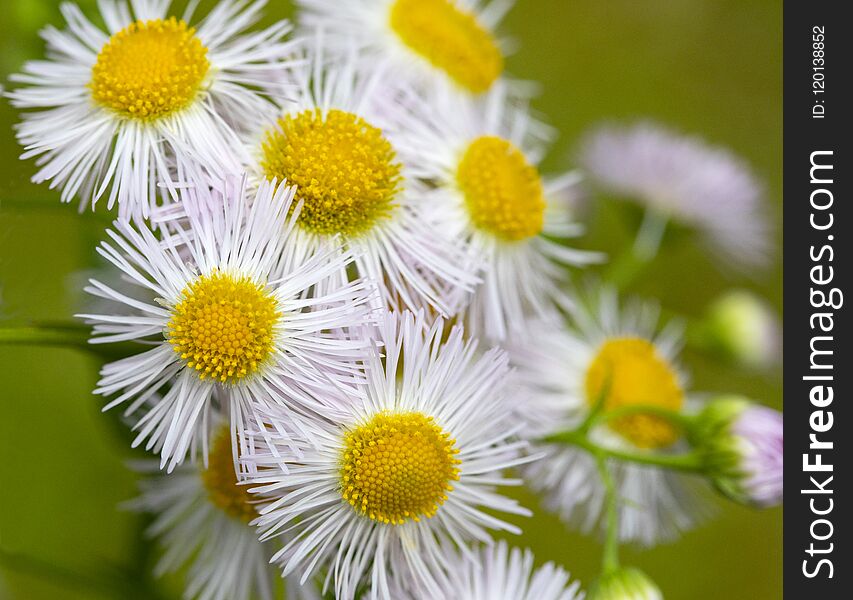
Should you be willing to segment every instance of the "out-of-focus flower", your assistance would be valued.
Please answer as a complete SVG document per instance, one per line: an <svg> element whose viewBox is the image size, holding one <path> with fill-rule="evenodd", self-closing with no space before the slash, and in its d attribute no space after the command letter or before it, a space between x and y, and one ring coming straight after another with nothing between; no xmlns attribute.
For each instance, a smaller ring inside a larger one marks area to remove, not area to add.
<svg viewBox="0 0 853 600"><path fill-rule="evenodd" d="M783 420L780 412L739 397L724 397L710 402L698 417L699 426L695 442L705 458L709 476L720 491L734 501L763 508L782 503L783 485Z"/></svg>
<svg viewBox="0 0 853 600"><path fill-rule="evenodd" d="M478 356L475 341L464 341L462 329L456 326L443 344L443 325L406 312L401 316L391 315L381 327L383 360L377 348L367 362L368 384L362 393L356 390L339 396L339 409L304 424L312 435L283 441L266 450L261 445L243 456L242 464L254 491L267 499L258 522L264 540L285 534L284 546L273 558L286 575L296 572L307 578L320 569L339 600L353 600L361 584L371 586L366 598L394 598L393 590L403 590L420 598L442 598L447 587L447 547L457 547L464 560L476 561L478 556L463 544L470 540L490 542L489 529L519 531L496 516L495 511L529 515L514 501L495 492L495 486L521 483L504 478L501 471L526 460L520 453L525 444L514 439L517 428L503 390L508 368L506 355L496 348ZM275 427L275 415L266 415L258 428ZM290 449L295 441L299 454Z"/></svg>
<svg viewBox="0 0 853 600"><path fill-rule="evenodd" d="M315 40L312 54L292 73L293 93L278 97L280 113L276 116L260 115L247 141L250 163L246 166L258 181L279 180L296 186L296 201L303 203L292 240L286 250L298 256L307 252L352 251L354 272L379 288L378 305L395 310L431 308L447 316L454 316L478 280L476 274L479 263L463 242L437 227L423 208L422 193L386 132L387 114L376 109L375 95L395 95L376 70L358 69L352 58L333 65L324 65L322 41ZM348 272L343 268L338 277L327 280L332 287L348 280Z"/></svg>
<svg viewBox="0 0 853 600"><path fill-rule="evenodd" d="M781 325L777 316L766 302L752 293L744 290L735 290L723 294L711 304L704 319L697 326L697 342L712 352L716 352L733 362L752 368L764 368L777 364L781 357L781 346L782 340Z"/></svg>
<svg viewBox="0 0 853 600"><path fill-rule="evenodd" d="M561 287L568 277L565 266L583 265L599 259L596 253L583 252L560 243L581 233L581 228L570 219L569 206L578 175L572 172L553 179L543 178L538 167L551 130L533 118L529 112L508 100L505 87L499 84L478 100L449 91L425 95L407 95L399 102L410 109L391 133L415 176L431 183L434 187L424 199L424 206L441 230L466 241L484 262L481 284L477 288L463 317L470 333L482 339L499 342L513 335L524 335L530 318L544 318L553 314L555 304L566 308L570 302Z"/></svg>
<svg viewBox="0 0 853 600"><path fill-rule="evenodd" d="M512 4L512 0L385 0L352 0L343 3L332 0L297 0L301 9L300 24L310 32L323 31L325 44L336 54L348 53L355 46L364 56L364 63L372 68L378 65L387 70L389 79L399 78L419 87L453 87L471 95L488 91L504 74L504 52L495 32L499 23Z"/></svg>
<svg viewBox="0 0 853 600"><path fill-rule="evenodd" d="M140 482L141 494L129 507L153 514L155 518L147 533L159 539L165 550L155 569L155 575L176 571L189 564L184 598L202 600L249 600L253 598L272 600L276 571L268 563L274 549L258 541L257 530L249 524L257 515L256 508L258 502L244 486L238 485L232 457L231 437L227 425L222 425L214 440L207 465L184 465L168 476L157 472L156 464L147 463L136 466L140 472L154 472ZM287 580L288 598L319 599L319 590L311 583L302 587L291 579Z"/></svg>
<svg viewBox="0 0 853 600"><path fill-rule="evenodd" d="M601 576L590 589L587 600L663 600L663 594L654 582L643 572L635 568L621 568Z"/></svg>
<svg viewBox="0 0 853 600"><path fill-rule="evenodd" d="M636 303L620 308L616 294L607 288L590 295L581 295L571 328L547 321L529 324L529 337L508 346L511 363L515 368L510 395L515 398L518 417L526 424L525 438L536 439L577 428L597 406L604 413L640 405L679 413L690 408L685 379L675 361L681 342L681 328L673 323L658 332L658 309L655 305ZM619 538L648 545L675 537L705 515L706 509L701 479L658 467L613 461L612 469L620 506ZM533 489L544 493L546 506L559 513L562 519L584 531L603 526L606 494L595 459L586 451L573 446L545 444L535 448L545 452L545 457L524 466L521 472ZM588 435L601 446L637 452L677 454L689 447L683 431L664 418L648 414L632 414L613 418L594 427Z"/></svg>
<svg viewBox="0 0 853 600"><path fill-rule="evenodd" d="M26 63L23 72L10 78L24 85L8 94L14 106L34 111L24 113L16 134L25 151L21 158L37 157L38 171L32 180L61 188L64 203L79 196L82 208L105 195L108 207L118 203L121 217L147 217L158 200L158 186L165 186L174 197L175 163L177 159L200 161L218 174L234 168L233 154L240 146L234 130L245 124L245 115L271 111L272 107L256 90L258 82L270 79L266 75L289 67L294 44L283 40L291 25L283 21L257 32L243 33L259 19L264 1L223 0L194 27L187 24L192 14L168 17L169 0L133 0L131 11L125 2L98 2L107 33L94 26L73 3L61 5L69 29L61 31L49 26L42 34L47 42L48 59Z"/></svg>
<svg viewBox="0 0 853 600"><path fill-rule="evenodd" d="M701 233L708 247L732 269L746 270L766 265L771 253L770 228L763 199L763 188L744 161L724 149L710 146L698 138L682 136L654 123L644 122L630 126L604 126L590 133L581 144L580 163L596 183L605 190L623 196Z"/></svg>
<svg viewBox="0 0 853 600"><path fill-rule="evenodd" d="M161 237L145 226L119 220L98 251L133 284L144 291L139 300L92 279L88 293L114 302L114 313L79 315L94 326L92 343L140 341L140 353L105 365L95 393L113 397L104 410L129 402L125 414L143 413L134 426L139 431L134 444L147 440L146 448L160 452L163 465L173 469L200 440L202 449L207 449L206 429L215 391L220 392L235 431L261 406L269 402L292 408L298 405L316 409L322 404L323 390L363 377L354 362L360 359L369 341L341 336L342 328L357 327L367 319L369 290L361 280L342 286L332 294L308 295L308 291L346 267L353 257L348 253L307 254L281 261L296 224L289 215L294 189L263 183L251 199L245 195L245 183L229 178L221 193L197 182L183 186L180 210L160 224ZM155 404L148 403L165 384L170 388ZM306 386L317 386L318 392L306 392Z"/></svg>

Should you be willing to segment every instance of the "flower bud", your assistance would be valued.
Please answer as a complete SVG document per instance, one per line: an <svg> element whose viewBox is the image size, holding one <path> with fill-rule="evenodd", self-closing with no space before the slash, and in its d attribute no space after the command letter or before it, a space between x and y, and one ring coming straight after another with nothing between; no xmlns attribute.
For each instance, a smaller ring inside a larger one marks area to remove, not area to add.
<svg viewBox="0 0 853 600"><path fill-rule="evenodd" d="M592 586L586 600L663 600L663 594L653 581L641 571L635 568L621 568L610 573L602 575Z"/></svg>
<svg viewBox="0 0 853 600"><path fill-rule="evenodd" d="M778 318L765 301L748 291L736 290L725 293L712 303L700 328L700 343L709 350L720 354L732 362L751 368L765 368L778 363L781 353L781 330Z"/></svg>
<svg viewBox="0 0 853 600"><path fill-rule="evenodd" d="M778 411L751 402L742 397L724 397L710 402L698 417L696 429L693 434L694 442L706 465L707 473L719 491L734 501L759 507L768 507L781 503L783 487L783 437L782 414Z"/></svg>

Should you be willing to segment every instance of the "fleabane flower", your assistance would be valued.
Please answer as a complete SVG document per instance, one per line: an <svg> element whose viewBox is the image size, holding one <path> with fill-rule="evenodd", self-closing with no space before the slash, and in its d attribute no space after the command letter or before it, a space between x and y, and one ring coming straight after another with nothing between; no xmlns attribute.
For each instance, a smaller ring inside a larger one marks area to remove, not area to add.
<svg viewBox="0 0 853 600"><path fill-rule="evenodd" d="M347 252L306 253L283 260L283 252L291 241L297 213L290 211L294 189L265 183L247 197L244 180L229 178L218 192L196 182L182 188L180 211L161 223L160 236L146 226L119 219L97 251L141 291L138 299L91 279L88 293L117 303L114 314L81 314L94 328L91 343L139 342L139 353L103 366L96 393L112 398L104 410L129 402L126 415L141 413L136 422L136 445L147 439L146 448L156 450L170 470L180 463L192 443L201 440L203 450L207 448L204 424L217 403L230 415L234 431L242 430L244 420L267 402L287 407L283 414L296 414L289 408L319 409L326 389L362 378L357 362L368 342L342 334L347 327L360 327L368 317L368 291L361 281L346 284L327 294L308 293L353 260ZM149 402L163 385L170 387L156 403Z"/></svg>
<svg viewBox="0 0 853 600"><path fill-rule="evenodd" d="M252 160L246 167L259 181L280 180L296 187L296 200L302 204L293 238L286 251L299 255L308 252L328 252L330 248L344 248L355 253L355 273L370 280L378 288L380 305L393 309L432 308L445 315L453 315L477 281L477 263L462 242L438 229L420 206L418 182L412 179L384 127L385 118L375 108L375 95L390 93L375 72L359 71L352 59L326 66L321 41L315 39L314 52L293 75L294 95L282 100L278 117L258 119L253 136L246 138ZM337 280L347 282L348 274L342 269Z"/></svg>
<svg viewBox="0 0 853 600"><path fill-rule="evenodd" d="M257 522L265 540L285 533L284 547L273 558L286 575L299 572L304 580L318 571L327 573L324 589L331 586L337 599L352 600L362 584L371 586L367 598L394 598L393 590L405 589L419 597L442 598L452 561L446 548L456 546L466 560L477 561L476 555L464 545L469 540L491 542L489 529L519 531L493 513L530 514L514 501L497 494L494 486L520 483L503 477L502 471L525 460L520 454L524 444L512 438L517 428L502 390L508 369L505 355L497 348L477 356L475 341L464 341L462 329L454 327L444 343L441 319L431 325L408 312L399 317L393 315L381 326L384 360L377 350L367 362L367 388L340 398L339 410L311 423L316 444L300 439L301 456L294 456L288 439L264 453L261 447L244 456L252 489L267 501ZM267 415L263 424L275 424L275 417ZM287 473L279 466L284 457Z"/></svg>
<svg viewBox="0 0 853 600"><path fill-rule="evenodd" d="M244 486L238 485L232 455L232 441L227 424L222 424L215 434L207 465L184 465L167 475L158 472L155 464L147 463L136 465L137 470L147 475L140 482L140 496L129 504L131 508L152 514L153 521L146 533L160 542L164 551L154 570L155 577L187 567L184 598L198 600L273 600L278 573L269 563L274 547L260 543L255 528L249 524L257 516L256 507L258 502ZM313 582L302 587L292 579L287 580L288 598L319 599L319 593Z"/></svg>
<svg viewBox="0 0 853 600"><path fill-rule="evenodd" d="M463 314L470 334L496 342L525 330L528 318L542 318L553 313L554 304L568 305L560 286L567 280L566 265L581 265L597 260L597 255L570 248L561 242L580 234L580 228L570 220L569 208L576 190L577 176L571 172L553 179L543 177L538 167L551 130L531 117L528 111L507 99L505 86L496 85L489 93L476 100L451 92L437 92L427 95L406 95L400 103L410 109L400 115L395 139L413 173L434 187L423 200L424 206L441 230L467 242L484 263L480 283Z"/></svg>
<svg viewBox="0 0 853 600"><path fill-rule="evenodd" d="M49 26L42 34L46 40L48 59L26 63L23 72L10 78L24 85L8 94L14 106L32 111L24 113L16 134L25 151L21 158L35 157L39 170L32 179L62 189L61 198L66 203L79 196L81 207L105 197L109 208L118 203L121 217L148 217L162 192L174 198L175 163L179 160L199 161L217 173L231 171L238 162L233 153L240 143L235 134L245 123L246 115L270 111L273 107L259 92L258 84L270 81L269 74L289 67L294 44L284 39L291 26L283 20L259 32L245 33L258 20L265 1L222 0L200 22L191 26L191 10L181 17L169 14L169 0L133 0L129 6L123 1L106 0L98 3L107 32L93 25L73 3L61 5L69 29L61 31Z"/></svg>
<svg viewBox="0 0 853 600"><path fill-rule="evenodd" d="M782 503L783 485L783 420L780 412L739 397L723 397L711 401L697 417L698 429L695 442L704 458L709 475L717 489L732 500L745 504L763 508L774 506Z"/></svg>
<svg viewBox="0 0 853 600"><path fill-rule="evenodd" d="M601 188L635 202L666 219L670 219L698 232L709 249L725 264L735 270L746 270L765 266L771 255L770 227L763 195L763 187L744 161L727 150L709 145L699 138L681 135L654 123L644 122L629 126L607 125L591 132L582 143L579 158L582 167Z"/></svg>
<svg viewBox="0 0 853 600"><path fill-rule="evenodd" d="M372 66L379 64L388 71L388 79L401 78L420 87L451 87L473 96L488 91L504 74L504 49L496 31L501 20L512 4L511 0L493 0L489 2L478 0L352 0L343 4L332 0L297 0L301 10L300 25L309 32L324 31L329 49L336 54L345 54L354 46L364 55L364 64Z"/></svg>
<svg viewBox="0 0 853 600"><path fill-rule="evenodd" d="M462 559L454 561L450 576L450 584L440 597L449 600L489 600L502 599L525 600L582 600L584 595L580 590L579 581L570 582L570 574L562 568L549 562L534 570L534 557L531 551L526 549L510 548L504 540L495 544L481 547L476 554L478 559L476 563Z"/></svg>
<svg viewBox="0 0 853 600"><path fill-rule="evenodd" d="M529 336L507 347L515 371L512 385L520 419L527 424L526 437L537 439L578 427L594 409L604 414L638 405L679 413L692 410L684 378L675 360L681 343L681 328L675 323L658 330L658 307L639 303L621 307L614 291L605 288L598 293L586 295L573 312L573 326L555 326L552 320L530 324ZM673 538L703 517L706 511L701 478L661 468L616 461L612 464L617 496L620 500L619 539L648 545ZM541 444L546 457L524 466L522 474L532 488L544 494L546 506L559 514L564 521L586 532L604 525L605 489L593 457L586 451L571 445ZM662 417L636 413L605 419L588 433L601 446L641 453L680 453L690 447L683 431Z"/></svg>

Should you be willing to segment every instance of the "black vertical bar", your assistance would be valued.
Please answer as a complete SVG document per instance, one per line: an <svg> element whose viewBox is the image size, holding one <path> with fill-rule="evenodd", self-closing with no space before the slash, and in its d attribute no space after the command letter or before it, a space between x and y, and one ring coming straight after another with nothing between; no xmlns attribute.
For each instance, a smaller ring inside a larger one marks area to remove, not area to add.
<svg viewBox="0 0 853 600"><path fill-rule="evenodd" d="M851 201L851 123L849 114L853 107L849 77L853 63L853 26L844 15L850 4L832 0L788 0L784 2L784 344L785 477L784 506L784 588L786 598L831 600L853 598L853 563L850 551L851 473L848 467L853 451L853 357L848 351L853 335L846 297L850 291L852 217L848 206Z"/></svg>

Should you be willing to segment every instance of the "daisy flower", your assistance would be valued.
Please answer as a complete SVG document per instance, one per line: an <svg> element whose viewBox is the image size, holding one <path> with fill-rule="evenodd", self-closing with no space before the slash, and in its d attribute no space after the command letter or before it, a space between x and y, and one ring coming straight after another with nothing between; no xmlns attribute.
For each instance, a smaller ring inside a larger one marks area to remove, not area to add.
<svg viewBox="0 0 853 600"><path fill-rule="evenodd" d="M758 182L746 163L725 149L710 146L700 139L677 134L653 123L640 123L629 127L605 126L589 134L581 146L580 164L602 188L638 203L653 213L698 231L703 236L706 246L725 263L736 269L760 267L767 263L771 251L770 228L763 200L763 186Z"/></svg>
<svg viewBox="0 0 853 600"><path fill-rule="evenodd" d="M34 111L24 113L16 132L19 142L26 148L22 158L37 157L38 171L33 178L34 182L50 181L51 188L60 187L64 203L78 195L82 207L105 196L109 208L118 203L121 217L147 217L158 201L157 184L164 184L174 197L173 173L176 155L200 161L219 174L234 168L233 149L240 144L233 130L241 127L247 114L269 111L272 107L257 90L259 84L270 79L268 75L289 65L294 43L283 41L291 26L283 20L259 32L243 33L258 21L265 0L221 0L205 18L191 27L191 9L181 17L169 16L170 0L132 0L129 7L124 1L104 0L98 3L107 32L93 25L74 4L64 3L61 8L69 29L61 31L49 26L42 34L47 43L48 60L31 61L12 80L25 85L9 94L13 106Z"/></svg>
<svg viewBox="0 0 853 600"><path fill-rule="evenodd" d="M254 134L247 139L252 159L247 168L259 181L278 180L297 186L296 199L303 204L289 251L299 254L317 252L342 245L355 254L355 271L378 286L381 303L393 309L431 307L446 315L453 315L477 281L476 264L462 244L445 234L428 221L418 207L420 195L417 182L411 178L384 128L384 119L374 108L376 94L392 93L375 72L359 71L352 59L327 67L322 54L323 41L317 38L313 55L293 74L294 96L282 102L279 118L259 118ZM338 281L347 282L347 273L341 269Z"/></svg>
<svg viewBox="0 0 853 600"><path fill-rule="evenodd" d="M258 541L256 530L250 523L257 515L256 508L258 500L250 494L245 486L238 485L232 457L232 447L228 427L223 425L215 437L207 466L185 464L167 476L157 472L157 467L148 463L137 465L138 470L149 475L139 483L141 495L128 506L155 516L147 532L149 536L157 538L165 549L155 568L155 576L177 571L188 565L184 598L199 600L273 600L278 574L269 564L273 548ZM287 580L288 598L319 599L319 592L311 585L301 586L291 578Z"/></svg>
<svg viewBox="0 0 853 600"><path fill-rule="evenodd" d="M544 178L537 167L551 133L550 129L531 117L529 112L509 103L504 85L497 85L486 95L476 100L451 92L421 96L408 94L404 103L411 107L410 114L400 116L397 142L414 175L430 182L434 188L423 201L440 229L468 242L485 264L482 274L483 283L477 287L464 315L470 334L497 342L524 330L528 318L552 315L554 304L566 305L566 297L559 287L568 279L564 265L581 265L597 260L597 255L572 249L556 241L578 236L580 228L570 220L569 209L575 193L576 176L573 172L553 179Z"/></svg>
<svg viewBox="0 0 853 600"><path fill-rule="evenodd" d="M496 34L497 26L512 5L512 0L494 0L487 2L480 0L353 0L343 3L332 0L296 0L301 10L300 25L308 31L322 30L328 33L328 46L336 54L345 54L354 45L364 56L365 64L372 65L381 64L387 68L390 79L401 78L420 85L450 87L475 95L489 90L504 74L504 49Z"/></svg>
<svg viewBox="0 0 853 600"><path fill-rule="evenodd" d="M251 489L268 499L257 522L264 540L288 533L283 547L273 558L287 575L298 571L304 580L319 569L327 572L323 591L332 583L336 599L352 600L362 585L370 584L369 598L393 598L392 589L417 589L417 597L442 598L451 561L446 547L457 546L466 560L476 560L476 555L464 545L467 540L491 542L488 528L518 532L517 528L494 516L495 511L529 515L529 511L495 492L495 486L521 483L504 478L500 472L525 460L520 453L525 444L512 438L518 427L503 396L503 386L508 370L506 356L497 348L478 356L475 342L464 340L461 328L455 326L443 344L443 325L440 319L431 325L407 312L400 318L392 316L383 325L384 361L376 351L367 362L368 383L363 394L352 394L340 400L340 411L328 420L314 420L316 445L301 439L302 456L288 458L288 473L281 471L279 456L288 457L288 442L278 444L278 451L248 455Z"/></svg>
<svg viewBox="0 0 853 600"><path fill-rule="evenodd" d="M606 289L588 306L578 306L574 312L574 328L556 327L552 321L531 324L528 337L511 345L508 352L515 368L513 397L519 398L518 413L528 426L527 434L532 440L578 427L598 404L604 412L634 405L650 406L677 412L690 409L685 380L675 360L681 343L681 328L672 324L658 331L658 310L654 305L634 304L620 309L615 293ZM620 504L620 539L648 545L675 537L705 515L703 480L685 473L626 462L613 462L613 475ZM605 489L594 458L583 449L564 445L543 445L546 457L523 467L523 476L533 489L544 494L547 508L558 513L564 521L586 531L604 525ZM681 431L662 418L642 413L614 418L592 428L589 436L601 446L636 452L678 453L689 447Z"/></svg>
<svg viewBox="0 0 853 600"><path fill-rule="evenodd" d="M498 599L529 600L582 600L584 594L579 591L580 583L576 581L569 583L570 576L567 571L549 562L534 570L534 558L531 550L509 549L506 541L501 541L496 544L485 546L477 551L478 563L462 560L456 560L450 576L451 585L445 590L441 597L449 600L493 600Z"/></svg>
<svg viewBox="0 0 853 600"><path fill-rule="evenodd" d="M183 220L172 220L171 233L158 237L146 226L119 219L97 251L140 290L139 299L91 279L88 293L117 303L114 314L81 314L94 327L92 343L140 341L141 353L104 365L95 393L113 397L104 410L129 402L126 415L142 412L134 427L139 430L134 446L147 439L146 448L161 452L162 466L176 467L197 437L206 451L207 441L203 424L208 422L215 391L225 405L235 430L242 430L244 418L266 402L321 410L323 390L362 377L355 364L368 342L340 336L341 328L360 326L366 319L369 292L360 280L340 287L334 293L308 296L309 291L353 260L347 252L307 254L281 262L284 249L291 241L297 213L289 217L294 188L263 183L249 205L244 183L232 178L224 187L224 193L198 185L182 188ZM170 389L154 404L148 402L164 384Z"/></svg>

